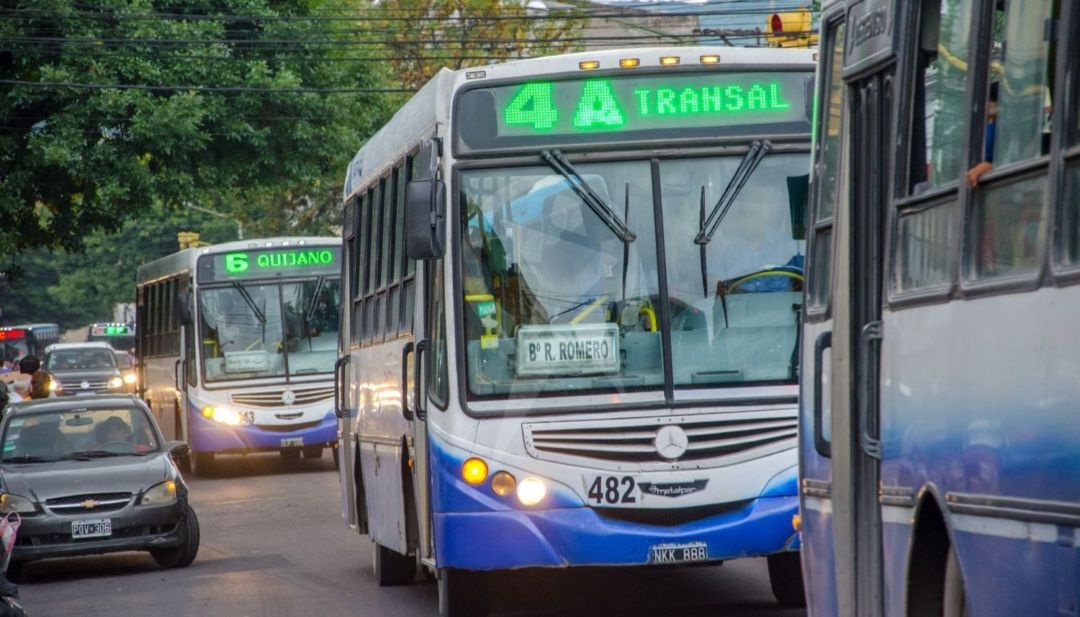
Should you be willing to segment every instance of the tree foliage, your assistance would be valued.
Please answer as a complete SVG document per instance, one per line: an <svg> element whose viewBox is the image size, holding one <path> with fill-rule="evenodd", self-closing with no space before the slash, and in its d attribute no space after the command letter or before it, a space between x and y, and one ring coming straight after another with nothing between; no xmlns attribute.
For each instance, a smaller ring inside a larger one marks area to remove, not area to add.
<svg viewBox="0 0 1080 617"><path fill-rule="evenodd" d="M378 3L378 13L385 21L379 22L376 32L393 68L392 74L397 82L413 89L419 88L442 67L458 69L526 57L563 53L576 50L579 46L572 35L586 24L586 19L578 10L564 10L558 13L534 12L525 2L510 0L385 0Z"/></svg>
<svg viewBox="0 0 1080 617"><path fill-rule="evenodd" d="M90 0L7 0L0 21L0 247L0 258L8 260L39 247L79 251L95 231L120 232L131 219L155 223L149 216L190 202L240 217L252 234L326 228L347 161L385 117L388 106L381 85L380 64L345 60L356 32L335 21L308 18L354 10L355 0Z"/></svg>

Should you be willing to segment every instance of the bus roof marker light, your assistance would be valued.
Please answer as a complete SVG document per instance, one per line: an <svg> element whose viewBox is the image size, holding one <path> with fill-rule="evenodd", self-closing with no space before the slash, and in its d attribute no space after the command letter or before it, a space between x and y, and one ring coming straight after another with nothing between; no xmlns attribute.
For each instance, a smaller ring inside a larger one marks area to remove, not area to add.
<svg viewBox="0 0 1080 617"><path fill-rule="evenodd" d="M619 60L619 64L620 68L635 68L640 66L640 60L637 58L624 58Z"/></svg>
<svg viewBox="0 0 1080 617"><path fill-rule="evenodd" d="M462 477L468 485L477 486L483 483L487 479L488 473L488 466L484 461L478 458L469 458L463 464L461 470Z"/></svg>
<svg viewBox="0 0 1080 617"><path fill-rule="evenodd" d="M593 70L598 69L600 65L599 61L593 60L588 60L579 62L579 70Z"/></svg>
<svg viewBox="0 0 1080 617"><path fill-rule="evenodd" d="M466 73L466 79L468 80L481 79L486 77L486 71L480 70L475 71L470 71Z"/></svg>
<svg viewBox="0 0 1080 617"><path fill-rule="evenodd" d="M661 56L660 59L660 66L672 66L679 65L681 61L680 57L676 56Z"/></svg>
<svg viewBox="0 0 1080 617"><path fill-rule="evenodd" d="M532 477L527 477L521 481L517 488L517 496L519 501L526 506L534 506L540 503L546 497L546 488L542 480Z"/></svg>
<svg viewBox="0 0 1080 617"><path fill-rule="evenodd" d="M713 54L709 54L705 55L701 55L699 59L701 64L716 64L720 63L720 56Z"/></svg>

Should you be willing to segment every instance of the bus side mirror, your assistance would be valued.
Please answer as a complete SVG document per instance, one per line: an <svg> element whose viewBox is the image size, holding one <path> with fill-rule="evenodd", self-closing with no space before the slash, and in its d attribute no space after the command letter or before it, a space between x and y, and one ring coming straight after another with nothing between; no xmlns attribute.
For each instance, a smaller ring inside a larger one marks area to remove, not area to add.
<svg viewBox="0 0 1080 617"><path fill-rule="evenodd" d="M787 186L789 201L790 220L792 232L792 238L796 240L804 240L806 236L808 195L809 191L809 174L805 175L787 177Z"/></svg>
<svg viewBox="0 0 1080 617"><path fill-rule="evenodd" d="M431 180L417 180L409 182L406 189L405 218L406 252L409 258L416 260L439 259L445 252L445 185L440 179Z"/></svg>
<svg viewBox="0 0 1080 617"><path fill-rule="evenodd" d="M178 318L181 325L191 325L192 322L190 291L186 290L178 290L174 298L174 311Z"/></svg>

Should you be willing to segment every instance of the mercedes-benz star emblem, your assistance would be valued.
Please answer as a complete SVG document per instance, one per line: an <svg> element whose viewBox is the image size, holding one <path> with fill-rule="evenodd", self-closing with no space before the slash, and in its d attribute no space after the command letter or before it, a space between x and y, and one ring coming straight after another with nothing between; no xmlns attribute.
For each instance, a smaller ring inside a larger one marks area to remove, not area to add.
<svg viewBox="0 0 1080 617"><path fill-rule="evenodd" d="M657 451L664 459L673 460L680 458L686 452L688 445L688 438L686 434L680 427L668 425L658 430L654 443Z"/></svg>
<svg viewBox="0 0 1080 617"><path fill-rule="evenodd" d="M88 381L84 381L80 383L81 390L82 389L89 389L90 385Z"/></svg>
<svg viewBox="0 0 1080 617"><path fill-rule="evenodd" d="M281 400L285 405L290 406L295 402L296 396L294 392L290 390L285 390L281 396Z"/></svg>

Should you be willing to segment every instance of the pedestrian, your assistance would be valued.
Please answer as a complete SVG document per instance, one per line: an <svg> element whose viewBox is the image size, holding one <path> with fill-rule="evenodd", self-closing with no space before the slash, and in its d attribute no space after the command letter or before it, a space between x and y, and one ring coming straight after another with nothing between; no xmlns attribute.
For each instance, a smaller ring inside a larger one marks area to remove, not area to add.
<svg viewBox="0 0 1080 617"><path fill-rule="evenodd" d="M39 369L31 376L30 385L27 398L31 400L47 399L51 394L50 390L51 378L47 372Z"/></svg>

